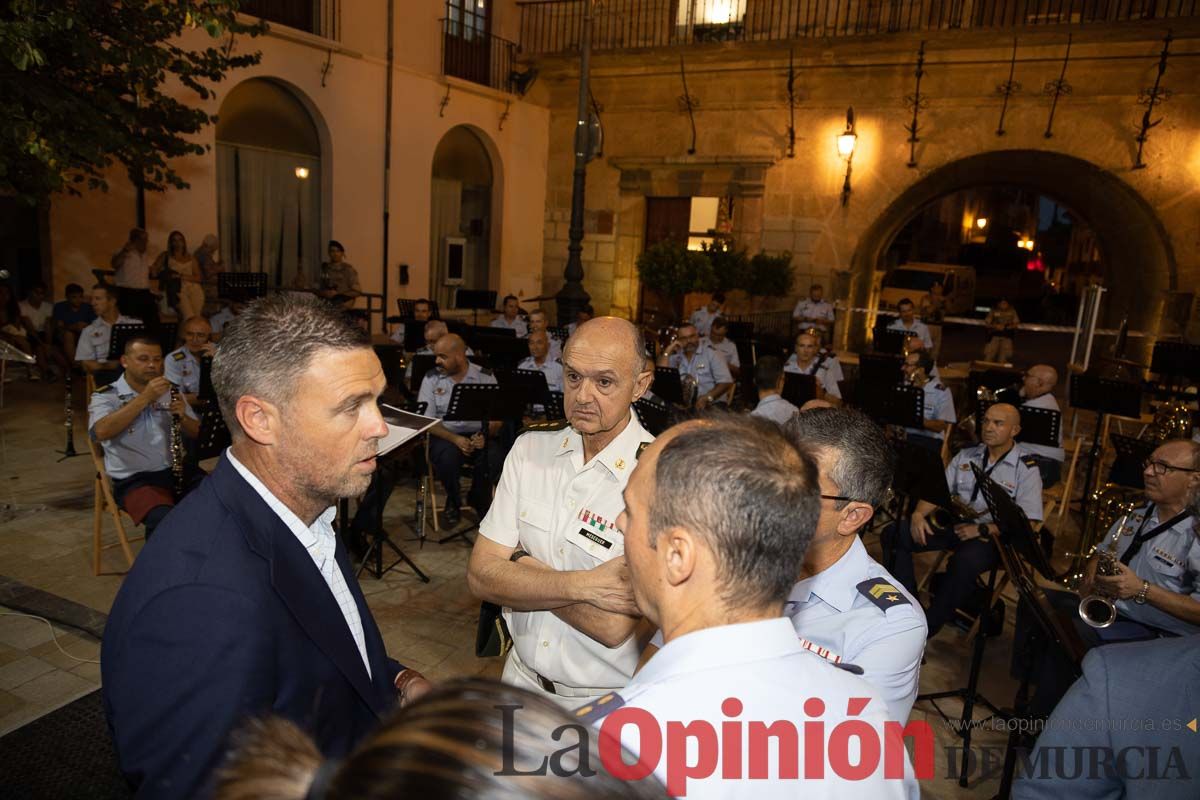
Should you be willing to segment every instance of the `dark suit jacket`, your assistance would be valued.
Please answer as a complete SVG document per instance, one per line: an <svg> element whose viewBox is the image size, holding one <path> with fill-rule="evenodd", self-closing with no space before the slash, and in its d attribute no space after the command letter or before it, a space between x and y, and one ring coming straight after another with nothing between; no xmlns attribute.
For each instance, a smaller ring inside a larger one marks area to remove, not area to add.
<svg viewBox="0 0 1200 800"><path fill-rule="evenodd" d="M1013 797L1017 800L1063 800L1081 798L1112 800L1194 800L1200 796L1200 734L1188 728L1200 713L1200 635L1096 647L1089 651L1083 662L1083 675L1071 688L1048 719L1030 760L1036 775L1021 778L1014 784ZM1100 752L1123 756L1127 777L1106 773L1102 768L1091 774L1091 754L1084 748L1103 748ZM1039 759L1051 765L1043 778L1038 767ZM1054 766L1060 759L1064 765L1061 775ZM1147 748L1158 748L1153 756Z"/></svg>
<svg viewBox="0 0 1200 800"><path fill-rule="evenodd" d="M397 702L393 681L401 666L387 657L381 637L350 567L344 547L338 542L337 559L361 615L371 670L370 678L342 613L307 550L224 456L212 474L164 519L128 574L112 608L102 644L103 700L122 769L141 798L185 798L207 794L209 778L225 753L229 734L250 716L272 714L287 716L309 732L327 757L345 755Z"/></svg>

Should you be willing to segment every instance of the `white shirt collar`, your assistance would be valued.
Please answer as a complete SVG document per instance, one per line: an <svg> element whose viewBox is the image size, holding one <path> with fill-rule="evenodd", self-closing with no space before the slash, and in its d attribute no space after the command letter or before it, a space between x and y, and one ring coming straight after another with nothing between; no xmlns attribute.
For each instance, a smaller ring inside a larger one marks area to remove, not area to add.
<svg viewBox="0 0 1200 800"><path fill-rule="evenodd" d="M241 476L256 492L296 537L304 547L310 551L318 542L318 535L333 537L332 521L336 515L336 506L331 506L318 516L311 526L306 526L298 516L272 493L256 476L235 457L231 447L225 450L225 454L229 461Z"/></svg>
<svg viewBox="0 0 1200 800"><path fill-rule="evenodd" d="M854 534L854 540L849 548L834 564L822 571L798 582L793 588L788 598L788 602L801 603L808 602L814 594L822 601L839 611L849 610L853 602L858 583L867 578L865 562L869 560L869 555L858 536Z"/></svg>

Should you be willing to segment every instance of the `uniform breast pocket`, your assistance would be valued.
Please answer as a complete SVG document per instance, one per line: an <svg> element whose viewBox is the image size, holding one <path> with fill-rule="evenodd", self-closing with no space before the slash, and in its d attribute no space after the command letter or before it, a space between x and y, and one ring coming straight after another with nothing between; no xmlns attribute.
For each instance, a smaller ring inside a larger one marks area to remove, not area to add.
<svg viewBox="0 0 1200 800"><path fill-rule="evenodd" d="M604 562L624 554L624 545L622 533L613 527L607 527L602 530L595 526L591 526L581 522L565 535L569 543L593 558L598 562Z"/></svg>
<svg viewBox="0 0 1200 800"><path fill-rule="evenodd" d="M1179 587L1184 570L1183 565L1175 563L1160 553L1152 553L1150 559L1151 564L1156 572L1162 578L1162 585L1168 588Z"/></svg>
<svg viewBox="0 0 1200 800"><path fill-rule="evenodd" d="M518 513L518 529L522 544L528 546L534 538L546 537L551 530L552 518L552 511L550 505L521 497Z"/></svg>

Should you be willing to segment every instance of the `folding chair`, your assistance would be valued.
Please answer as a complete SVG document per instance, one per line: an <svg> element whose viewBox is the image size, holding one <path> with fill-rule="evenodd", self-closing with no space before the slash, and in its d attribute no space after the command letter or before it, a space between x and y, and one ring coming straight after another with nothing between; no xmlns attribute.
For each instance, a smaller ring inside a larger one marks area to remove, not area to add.
<svg viewBox="0 0 1200 800"><path fill-rule="evenodd" d="M130 568L134 564L134 555L130 546L131 542L143 540L144 535L131 538L127 536L120 509L114 497L110 478L105 469L101 446L97 444L89 433L85 438L96 470L94 484L93 545L93 575L98 576L105 574L122 574L120 573L101 573L101 556L103 550L121 547ZM111 516L117 536L117 541L105 544L103 540L103 517L106 513Z"/></svg>

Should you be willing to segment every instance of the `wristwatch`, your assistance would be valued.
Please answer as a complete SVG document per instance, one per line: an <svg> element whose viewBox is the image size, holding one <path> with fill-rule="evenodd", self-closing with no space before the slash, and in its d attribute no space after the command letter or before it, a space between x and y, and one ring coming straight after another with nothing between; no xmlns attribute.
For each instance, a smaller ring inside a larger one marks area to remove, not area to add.
<svg viewBox="0 0 1200 800"><path fill-rule="evenodd" d="M516 562L522 558L530 555L528 552L521 548L517 548L510 556L510 562Z"/></svg>
<svg viewBox="0 0 1200 800"><path fill-rule="evenodd" d="M980 523L978 526L979 534L979 538L985 541L989 540L991 532L989 526L985 523Z"/></svg>
<svg viewBox="0 0 1200 800"><path fill-rule="evenodd" d="M1133 599L1138 604L1145 604L1147 601L1147 595L1150 585L1148 580L1143 580L1142 588Z"/></svg>

